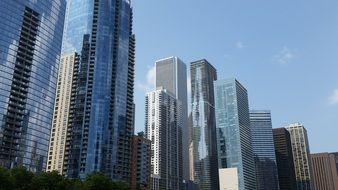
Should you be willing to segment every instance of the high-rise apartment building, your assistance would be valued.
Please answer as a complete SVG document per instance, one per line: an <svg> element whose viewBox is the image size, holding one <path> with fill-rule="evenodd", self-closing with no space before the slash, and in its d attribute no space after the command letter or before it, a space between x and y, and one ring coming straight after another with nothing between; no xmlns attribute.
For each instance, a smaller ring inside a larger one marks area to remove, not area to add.
<svg viewBox="0 0 338 190"><path fill-rule="evenodd" d="M0 166L10 168L17 166L24 166L29 170L35 172L45 170L46 166L49 140L52 121L53 110L59 63L66 5L66 0L25 0L23 1L0 1L0 109Z"/></svg>
<svg viewBox="0 0 338 190"><path fill-rule="evenodd" d="M310 153L309 144L307 134L307 132L305 128L302 124L298 123L294 123L286 127L290 134L294 163L295 171L297 186L297 190L313 190L312 173L312 169Z"/></svg>
<svg viewBox="0 0 338 190"><path fill-rule="evenodd" d="M221 180L238 179L238 189L241 190L256 189L255 167L253 157L253 152L251 135L249 110L247 90L235 78L231 78L226 80L219 80L214 82L215 103L216 113L217 140L218 158L218 165L220 169L227 169L233 172L227 172L222 170L225 174L225 179L219 179ZM237 178L233 177L237 174Z"/></svg>
<svg viewBox="0 0 338 190"><path fill-rule="evenodd" d="M102 172L116 180L130 181L131 139L134 132L134 104L133 100L134 70L135 38L132 32L132 8L129 0L112 0L96 1L68 0L63 46L63 54L74 53L79 54L79 68L73 75L71 97L69 108L65 150L63 164L63 175L74 178L85 178L88 173L96 171ZM53 158L54 152L61 149L54 145L49 151L52 160L57 158ZM55 140L61 138L54 136ZM65 95L60 93L60 97Z"/></svg>
<svg viewBox="0 0 338 190"><path fill-rule="evenodd" d="M165 189L168 190L178 190L182 189L182 137L181 102L175 98L173 94L165 89L159 87L157 90L147 93L145 104L145 129L146 137L151 140L151 190L158 190Z"/></svg>
<svg viewBox="0 0 338 190"><path fill-rule="evenodd" d="M317 190L338 190L338 177L336 165L336 158L334 154L324 153L318 153L316 154L311 154L312 165L313 171L313 180L314 188Z"/></svg>
<svg viewBox="0 0 338 190"><path fill-rule="evenodd" d="M130 186L130 190L134 190L138 189L143 190L150 190L150 184L151 162L151 141L145 137L144 133L142 132L141 132L137 134L139 135L134 135L132 139L132 146L131 167L130 165L131 173Z"/></svg>
<svg viewBox="0 0 338 190"><path fill-rule="evenodd" d="M291 142L291 138L289 132L284 128L274 128L273 131L274 144L275 148L277 166L278 170L278 176L280 188L280 190L297 190L297 189L294 164L293 159L292 147Z"/></svg>
<svg viewBox="0 0 338 190"><path fill-rule="evenodd" d="M189 137L188 124L187 101L187 71L185 63L177 57L169 57L159 60L157 60L155 64L156 70L156 88L161 87L172 93L175 97L177 99L181 102L182 108L182 143L183 161L182 165L183 167L183 180L189 180L189 156L188 152L189 148Z"/></svg>
<svg viewBox="0 0 338 190"><path fill-rule="evenodd" d="M63 170L64 152L65 153L67 133L68 129L68 115L70 110L70 106L71 96L73 84L73 78L75 78L78 70L79 64L79 58L78 54L74 53L71 53L62 55L59 68L59 73L57 83L57 90L54 107L53 120L51 133L51 137L49 143L49 156L47 164L47 171L52 171L56 170L61 174Z"/></svg>
<svg viewBox="0 0 338 190"><path fill-rule="evenodd" d="M198 183L199 189L210 190L218 189L218 174L217 157L216 134L215 118L214 95L214 88L213 83L217 78L216 70L207 60L203 59L191 63L190 67L191 85L191 99L192 123L191 128L192 136L193 156L192 158L194 167L192 168L194 176L192 177L195 183Z"/></svg>
<svg viewBox="0 0 338 190"><path fill-rule="evenodd" d="M274 190L279 190L278 175L273 137L272 130L271 112L268 110L250 110L250 123L252 138L252 143L255 165L256 178L256 182L257 190L267 190L265 189Z"/></svg>

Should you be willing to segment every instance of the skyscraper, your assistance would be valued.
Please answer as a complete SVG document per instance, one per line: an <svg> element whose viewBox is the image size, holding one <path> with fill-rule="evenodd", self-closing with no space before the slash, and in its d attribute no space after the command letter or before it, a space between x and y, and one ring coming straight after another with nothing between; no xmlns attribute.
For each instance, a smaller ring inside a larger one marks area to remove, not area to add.
<svg viewBox="0 0 338 190"><path fill-rule="evenodd" d="M189 180L189 156L188 152L189 136L188 131L187 96L187 80L186 65L177 57L169 57L156 61L155 65L156 69L156 88L162 87L173 94L177 100L178 99L182 105L182 135L183 167L183 179Z"/></svg>
<svg viewBox="0 0 338 190"><path fill-rule="evenodd" d="M0 1L0 92L0 166L11 168L17 166L23 166L32 172L42 171L46 168L48 145L51 127L54 101L61 47L66 4L66 0L52 0L48 1L40 0L26 0L24 1Z"/></svg>
<svg viewBox="0 0 338 190"><path fill-rule="evenodd" d="M157 190L165 189L168 190L180 190L182 185L182 134L181 105L180 101L176 99L174 95L165 89L159 87L157 90L147 93L145 104L145 111L146 115L145 122L145 127L146 137L151 140L151 190Z"/></svg>
<svg viewBox="0 0 338 190"><path fill-rule="evenodd" d="M228 172L231 178L235 177L232 175L237 175L238 183L238 189L243 190L256 189L255 165L254 165L252 144L250 125L248 98L247 91L235 78L224 80L219 80L214 83L216 117L217 137L218 159L218 165L220 169L225 169L231 170L234 172ZM229 180L227 177L221 180Z"/></svg>
<svg viewBox="0 0 338 190"><path fill-rule="evenodd" d="M131 139L134 132L134 104L133 100L134 70L135 38L132 32L132 8L129 0L113 0L95 1L69 0L67 10L63 46L63 53L78 53L80 63L72 81L71 99L69 109L65 150L63 164L63 175L74 178L83 178L89 173L95 171L101 171L113 179L128 181L130 177ZM51 155L56 155L52 152L61 148L55 147L49 150Z"/></svg>
<svg viewBox="0 0 338 190"><path fill-rule="evenodd" d="M285 128L274 128L273 131L274 144L275 148L276 157L278 172L278 176L280 188L280 190L297 190L296 180L295 173L292 150L290 134L289 133Z"/></svg>
<svg viewBox="0 0 338 190"><path fill-rule="evenodd" d="M278 175L273 137L272 130L271 112L267 110L250 110L250 123L252 138L252 144L254 156L256 177L256 182L257 190L267 190L265 189L274 190L279 190Z"/></svg>
<svg viewBox="0 0 338 190"><path fill-rule="evenodd" d="M194 166L193 170L194 174L193 179L198 184L200 189L207 190L211 190L218 189L218 174L217 157L216 134L215 118L214 95L214 90L213 83L217 78L216 70L207 60L203 59L191 63L190 68L191 76L191 80L192 124L192 130L193 158Z"/></svg>
<svg viewBox="0 0 338 190"><path fill-rule="evenodd" d="M312 173L311 157L310 156L309 144L307 134L307 132L305 128L302 124L298 123L294 123L286 127L290 134L294 163L297 186L297 190L313 190Z"/></svg>
<svg viewBox="0 0 338 190"><path fill-rule="evenodd" d="M73 85L73 78L77 78L77 73L79 66L79 57L77 53L69 53L61 56L58 79L57 84L57 90L54 109L51 136L49 143L49 148L50 152L47 164L47 171L52 171L56 170L62 174L63 168L64 155L66 147L66 142L68 127L68 115L70 110L70 106L71 96Z"/></svg>
<svg viewBox="0 0 338 190"><path fill-rule="evenodd" d="M313 180L314 188L318 190L338 190L338 177L336 165L336 159L334 154L324 153L318 153L316 154L311 154L312 165L313 171Z"/></svg>

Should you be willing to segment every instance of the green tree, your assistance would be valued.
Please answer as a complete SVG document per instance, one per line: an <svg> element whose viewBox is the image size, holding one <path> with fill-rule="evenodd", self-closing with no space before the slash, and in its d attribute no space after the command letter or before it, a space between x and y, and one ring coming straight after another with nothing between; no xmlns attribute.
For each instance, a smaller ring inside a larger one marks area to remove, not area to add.
<svg viewBox="0 0 338 190"><path fill-rule="evenodd" d="M10 173L5 169L0 167L0 189L3 190L9 190L13 189L13 185L10 179Z"/></svg>
<svg viewBox="0 0 338 190"><path fill-rule="evenodd" d="M86 178L84 182L85 189L88 190L113 190L112 186L112 182L110 178L101 173L97 172L92 172L94 173L89 174Z"/></svg>
<svg viewBox="0 0 338 190"><path fill-rule="evenodd" d="M58 173L57 171L54 171L50 172L42 172L35 175L32 180L31 187L32 190L60 190L73 189L73 184L71 180L67 179L59 174Z"/></svg>
<svg viewBox="0 0 338 190"><path fill-rule="evenodd" d="M23 167L19 167L15 168L10 171L10 175L13 186L13 189L18 190L29 190L30 188L31 182L34 175L33 173L28 171Z"/></svg>
<svg viewBox="0 0 338 190"><path fill-rule="evenodd" d="M73 185L73 189L71 190L86 190L87 188L86 186L85 188L85 183L82 181L78 179L72 179Z"/></svg>
<svg viewBox="0 0 338 190"><path fill-rule="evenodd" d="M127 183L123 182L112 182L112 190L128 190L129 189L129 185Z"/></svg>
<svg viewBox="0 0 338 190"><path fill-rule="evenodd" d="M7 170L0 167L0 190L128 190L129 188L128 184L124 182L114 181L110 178L101 173L95 172L88 175L84 181L82 181L79 179L73 179L67 178L61 175L56 171L50 172L42 172L34 174L26 170L26 168L22 167L15 168L11 170Z"/></svg>

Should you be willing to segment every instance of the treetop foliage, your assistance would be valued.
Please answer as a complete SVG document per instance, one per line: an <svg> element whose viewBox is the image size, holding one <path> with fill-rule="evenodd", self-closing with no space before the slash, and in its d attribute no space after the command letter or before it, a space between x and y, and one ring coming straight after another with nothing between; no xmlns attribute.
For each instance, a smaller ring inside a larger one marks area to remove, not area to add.
<svg viewBox="0 0 338 190"><path fill-rule="evenodd" d="M35 174L26 170L24 167L20 167L9 170L0 167L0 190L128 190L129 188L127 183L123 182L119 182L113 181L108 177L101 173L97 172L92 173L87 176L85 180L74 179L70 179L61 175L57 171L47 172L42 172Z"/></svg>

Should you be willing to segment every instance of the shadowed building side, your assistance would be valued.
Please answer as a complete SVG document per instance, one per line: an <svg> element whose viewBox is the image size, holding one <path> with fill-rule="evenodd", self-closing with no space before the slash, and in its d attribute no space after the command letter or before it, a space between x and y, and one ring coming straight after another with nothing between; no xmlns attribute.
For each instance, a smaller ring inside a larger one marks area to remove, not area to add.
<svg viewBox="0 0 338 190"><path fill-rule="evenodd" d="M275 151L277 167L278 171L278 177L280 188L280 190L297 190L296 180L294 166L293 158L291 141L289 132L284 128L277 128L273 129L273 134Z"/></svg>

